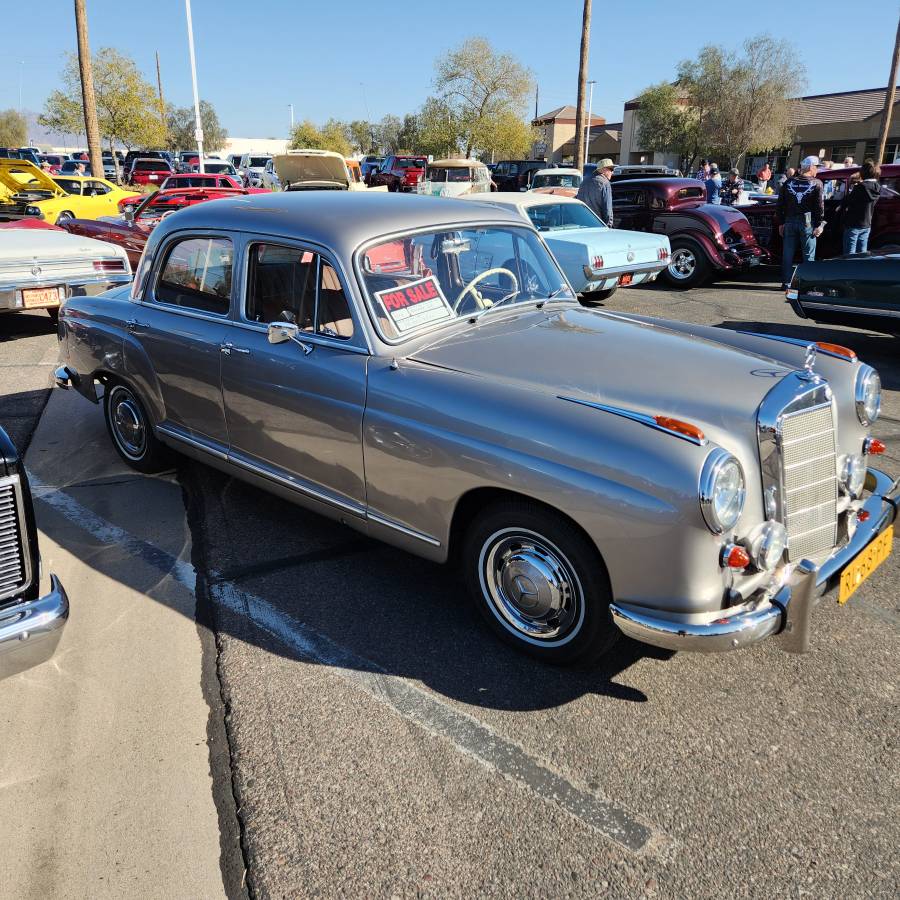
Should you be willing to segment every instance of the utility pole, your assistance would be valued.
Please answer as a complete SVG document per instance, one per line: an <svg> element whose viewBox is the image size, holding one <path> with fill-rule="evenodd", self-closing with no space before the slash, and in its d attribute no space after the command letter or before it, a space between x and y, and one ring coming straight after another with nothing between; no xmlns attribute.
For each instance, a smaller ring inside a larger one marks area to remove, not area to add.
<svg viewBox="0 0 900 900"><path fill-rule="evenodd" d="M589 162L589 147L592 125L592 112L593 92L596 81L591 79L588 83L590 85L588 109L587 126L585 130L584 153L584 163Z"/></svg>
<svg viewBox="0 0 900 900"><path fill-rule="evenodd" d="M881 165L884 157L890 127L895 95L895 91L898 69L898 63L900 63L900 19L898 24L889 81L885 95L885 102L875 164Z"/></svg>
<svg viewBox="0 0 900 900"><path fill-rule="evenodd" d="M591 13L592 0L584 0L578 83L576 118L575 153L575 167L581 171L585 162L584 155L585 99L589 53Z"/></svg>
<svg viewBox="0 0 900 900"><path fill-rule="evenodd" d="M167 126L164 100L161 79L161 75L159 54L156 50L156 67L158 90L159 112L164 138L164 142L168 144Z"/></svg>
<svg viewBox="0 0 900 900"><path fill-rule="evenodd" d="M539 115L539 85L536 84L535 89L535 113L534 118L537 119Z"/></svg>
<svg viewBox="0 0 900 900"><path fill-rule="evenodd" d="M91 170L95 177L102 177L103 170L100 138L92 73L92 67L89 44L87 19L84 0L74 0L80 76L82 89L83 109Z"/></svg>
<svg viewBox="0 0 900 900"><path fill-rule="evenodd" d="M193 33L190 0L185 0L189 46L190 61L192 78L194 106L195 112L195 137L198 149L199 172L204 173L203 136L202 123L199 103Z"/></svg>

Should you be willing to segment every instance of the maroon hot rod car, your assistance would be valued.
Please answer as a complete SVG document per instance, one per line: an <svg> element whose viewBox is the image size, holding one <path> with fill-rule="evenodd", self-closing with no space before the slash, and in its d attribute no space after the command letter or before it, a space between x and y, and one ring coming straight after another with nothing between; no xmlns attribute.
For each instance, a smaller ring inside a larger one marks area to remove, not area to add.
<svg viewBox="0 0 900 900"><path fill-rule="evenodd" d="M628 230L651 232L668 235L671 246L670 264L661 274L671 285L684 288L696 287L715 275L735 274L760 264L764 257L745 215L729 206L706 203L705 185L696 179L668 177L613 181L612 186L615 227Z"/></svg>
<svg viewBox="0 0 900 900"><path fill-rule="evenodd" d="M817 176L825 186L825 229L817 241L816 253L817 259L827 259L843 255L843 230L842 218L852 176L861 170L856 166L839 169L820 169ZM881 194L875 206L868 246L871 251L894 253L900 252L900 164L881 165ZM748 219L758 242L776 263L781 259L782 243L776 216L777 197L737 207Z"/></svg>

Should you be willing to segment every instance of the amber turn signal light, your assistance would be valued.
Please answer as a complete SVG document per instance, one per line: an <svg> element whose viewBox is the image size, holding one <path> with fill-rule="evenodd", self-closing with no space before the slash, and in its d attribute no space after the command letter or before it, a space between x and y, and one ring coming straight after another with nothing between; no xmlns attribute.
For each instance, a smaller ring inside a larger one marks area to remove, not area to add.
<svg viewBox="0 0 900 900"><path fill-rule="evenodd" d="M699 441L705 440L705 436L701 429L694 425L668 416L654 416L655 421L658 426L667 430L681 434Z"/></svg>
<svg viewBox="0 0 900 900"><path fill-rule="evenodd" d="M723 548L722 557L722 566L737 569L743 569L750 565L751 560L748 551L742 546L735 544L728 544Z"/></svg>
<svg viewBox="0 0 900 900"><path fill-rule="evenodd" d="M868 438L864 443L864 453L868 455L878 455L883 454L886 450L886 446L884 442L875 438Z"/></svg>
<svg viewBox="0 0 900 900"><path fill-rule="evenodd" d="M841 345L825 342L816 342L815 346L820 350L843 357L849 360L854 360L858 357L853 350Z"/></svg>

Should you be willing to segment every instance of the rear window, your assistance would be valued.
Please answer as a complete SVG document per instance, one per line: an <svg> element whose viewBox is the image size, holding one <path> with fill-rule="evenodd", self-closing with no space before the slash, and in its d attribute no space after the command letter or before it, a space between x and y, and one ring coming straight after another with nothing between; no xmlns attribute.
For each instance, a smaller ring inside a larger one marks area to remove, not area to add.
<svg viewBox="0 0 900 900"><path fill-rule="evenodd" d="M677 200L692 199L706 199L706 189L699 187L691 187L680 189L675 196Z"/></svg>
<svg viewBox="0 0 900 900"><path fill-rule="evenodd" d="M395 165L400 168L424 168L427 163L427 159L423 157L418 158L397 158L395 161Z"/></svg>
<svg viewBox="0 0 900 900"><path fill-rule="evenodd" d="M162 160L137 160L134 165L134 171L165 171L169 168L166 162Z"/></svg>
<svg viewBox="0 0 900 900"><path fill-rule="evenodd" d="M248 165L253 168L265 168L266 165L270 157L250 157Z"/></svg>

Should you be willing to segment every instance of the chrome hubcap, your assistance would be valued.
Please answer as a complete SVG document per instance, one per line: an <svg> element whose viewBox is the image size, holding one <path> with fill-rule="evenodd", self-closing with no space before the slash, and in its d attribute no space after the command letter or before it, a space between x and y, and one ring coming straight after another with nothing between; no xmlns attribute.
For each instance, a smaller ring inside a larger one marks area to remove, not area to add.
<svg viewBox="0 0 900 900"><path fill-rule="evenodd" d="M131 456L140 457L144 450L146 442L146 433L142 415L136 400L129 392L122 389L117 389L112 411L112 422L117 440L124 451Z"/></svg>
<svg viewBox="0 0 900 900"><path fill-rule="evenodd" d="M684 248L679 248L673 252L669 266L669 272L674 278L683 279L690 277L694 272L696 268L696 259L693 252Z"/></svg>
<svg viewBox="0 0 900 900"><path fill-rule="evenodd" d="M506 628L532 643L562 643L570 639L580 626L583 615L583 603L580 585L571 565L563 554L550 542L538 534L523 529L508 529L491 536L484 544L479 562L483 591L492 611Z"/></svg>

